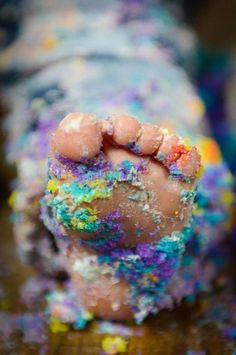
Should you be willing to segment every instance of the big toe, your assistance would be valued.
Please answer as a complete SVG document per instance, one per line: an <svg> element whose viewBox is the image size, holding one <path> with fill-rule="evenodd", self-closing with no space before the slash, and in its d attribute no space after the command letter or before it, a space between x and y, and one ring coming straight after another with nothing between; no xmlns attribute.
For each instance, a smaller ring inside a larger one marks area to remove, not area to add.
<svg viewBox="0 0 236 355"><path fill-rule="evenodd" d="M78 162L84 159L89 159L99 154L102 144L102 135L100 127L95 117L86 114L80 113L70 113L63 119L54 134L52 138L52 146L53 150L70 159L76 162Z"/></svg>

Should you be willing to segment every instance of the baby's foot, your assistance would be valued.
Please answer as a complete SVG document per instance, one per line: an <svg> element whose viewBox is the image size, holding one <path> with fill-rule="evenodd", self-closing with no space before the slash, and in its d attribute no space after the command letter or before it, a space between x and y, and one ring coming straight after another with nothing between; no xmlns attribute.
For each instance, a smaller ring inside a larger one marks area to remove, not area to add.
<svg viewBox="0 0 236 355"><path fill-rule="evenodd" d="M135 118L128 116L115 116L103 121L97 121L94 117L79 113L72 113L65 117L53 135L51 157L49 167L48 198L48 205L52 210L53 215L64 228L64 234L75 238L84 244L102 251L117 246L127 246L132 247L141 242L150 242L157 241L163 236L182 229L188 222L191 215L195 184L196 179L200 166L200 157L196 147L187 147L182 138L156 126L145 124L140 124Z"/></svg>

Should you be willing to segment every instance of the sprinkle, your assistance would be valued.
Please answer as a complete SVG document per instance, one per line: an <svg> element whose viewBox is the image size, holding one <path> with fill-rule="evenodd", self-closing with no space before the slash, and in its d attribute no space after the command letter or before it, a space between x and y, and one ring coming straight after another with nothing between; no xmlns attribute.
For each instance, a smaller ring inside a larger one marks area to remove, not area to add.
<svg viewBox="0 0 236 355"><path fill-rule="evenodd" d="M169 134L169 130L166 128L160 127L160 132L164 135L165 135Z"/></svg>
<svg viewBox="0 0 236 355"><path fill-rule="evenodd" d="M68 325L61 322L58 319L54 318L53 318L50 324L50 329L53 333L66 332L69 330L69 326Z"/></svg>
<svg viewBox="0 0 236 355"><path fill-rule="evenodd" d="M143 196L139 193L134 193L136 194L130 194L128 197L128 199L135 201L137 201L141 199L142 197Z"/></svg>
<svg viewBox="0 0 236 355"><path fill-rule="evenodd" d="M48 191L54 194L55 193L58 191L58 186L56 181L54 180L49 180L47 186Z"/></svg>
<svg viewBox="0 0 236 355"><path fill-rule="evenodd" d="M113 355L121 353L125 353L127 350L127 340L126 340L119 336L111 337L113 336L106 336L106 337L102 339L102 348L105 352L106 354Z"/></svg>

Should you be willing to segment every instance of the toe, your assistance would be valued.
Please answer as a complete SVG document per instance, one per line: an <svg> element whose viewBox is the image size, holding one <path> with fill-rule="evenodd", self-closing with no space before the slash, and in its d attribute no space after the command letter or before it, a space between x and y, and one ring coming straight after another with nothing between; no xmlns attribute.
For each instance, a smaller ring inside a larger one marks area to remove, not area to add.
<svg viewBox="0 0 236 355"><path fill-rule="evenodd" d="M195 147L188 148L185 144L182 138L175 135L169 135L168 133L164 135L162 142L158 151L156 155L156 159L164 165L169 171L172 176L185 180L192 180L196 177L200 167L200 155Z"/></svg>
<svg viewBox="0 0 236 355"><path fill-rule="evenodd" d="M163 136L163 135L158 127L150 124L144 124L141 129L141 133L137 141L137 145L141 153L145 155L152 154L159 149L159 148L162 142Z"/></svg>
<svg viewBox="0 0 236 355"><path fill-rule="evenodd" d="M85 158L89 159L99 154L102 144L102 136L100 127L98 123L94 117L81 113L71 113L64 118L61 122L54 134L52 138L52 146L55 151L72 160L78 162Z"/></svg>
<svg viewBox="0 0 236 355"><path fill-rule="evenodd" d="M200 159L201 161L200 155L198 151L194 146L190 151L186 152L186 153L181 155L177 162L177 166L178 168L186 178L193 179L195 178L200 168Z"/></svg>
<svg viewBox="0 0 236 355"><path fill-rule="evenodd" d="M162 143L157 153L156 158L157 160L164 163L164 165L167 165L177 160L183 152L184 145L183 142L179 136L166 134L163 137Z"/></svg>
<svg viewBox="0 0 236 355"><path fill-rule="evenodd" d="M114 143L121 146L128 146L135 142L136 142L137 139L140 133L141 126L139 122L133 117L127 115L124 115L120 116L112 116L110 119L113 128L111 138Z"/></svg>

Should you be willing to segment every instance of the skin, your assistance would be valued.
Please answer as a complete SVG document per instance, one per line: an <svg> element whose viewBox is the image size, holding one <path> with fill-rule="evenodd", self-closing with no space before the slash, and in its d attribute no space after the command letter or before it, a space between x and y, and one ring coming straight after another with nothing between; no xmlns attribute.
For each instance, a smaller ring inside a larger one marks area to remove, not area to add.
<svg viewBox="0 0 236 355"><path fill-rule="evenodd" d="M123 226L126 235L117 246L128 247L134 247L139 243L157 241L163 236L182 229L187 224L192 211L192 203L184 204L182 197L183 190L190 190L194 188L196 178L200 165L200 155L194 147L182 152L183 141L179 136L165 129L148 124L141 125L135 118L127 115L110 117L109 120L97 121L94 117L79 113L72 113L65 117L56 130L52 138L52 159L56 152L78 163L85 158L96 157L102 148L106 158L112 162L115 167L125 159L137 164L143 158L147 164L147 171L142 177L143 191L139 187L124 183L119 183L113 191L112 198L94 200L89 207L98 209L100 219L109 213L116 210L118 205L122 216L119 221ZM110 275L102 275L98 282L87 283L80 274L73 269L73 263L80 258L82 251L77 242L80 239L91 238L91 234L67 230L64 232L71 238L73 246L67 255L68 269L74 283L80 299L86 308L99 317L119 320L132 318L132 313L127 304L127 295L130 287L123 281L116 283ZM186 179L170 179L169 166L165 159L172 154L174 145L181 149L174 151L175 162ZM141 201L132 201L129 196L138 192L144 196ZM135 142L138 149L138 155L127 149ZM70 182L74 177L69 176L59 183ZM141 222L141 235L137 237L136 231L139 226ZM117 311L113 309L114 299L119 306ZM156 159L158 155L164 158L163 164ZM148 211L144 212L143 208L148 202ZM87 248L86 252L95 253ZM147 190L149 194L148 201L146 195ZM159 218L158 224L156 220L157 214Z"/></svg>
<svg viewBox="0 0 236 355"><path fill-rule="evenodd" d="M137 194L142 194L142 198L146 198L146 193L136 187L126 183L121 183L115 188L111 199L99 199L94 201L90 204L91 208L96 208L99 213L100 218L106 217L108 213L116 210L118 205L122 216L119 220L124 227L126 237L119 242L118 246L125 247L133 247L142 242L151 242L159 240L163 236L169 234L174 230L180 230L187 224L192 208L190 205L185 206L181 201L181 192L186 189L190 190L194 187L194 183L189 184L169 179L169 175L167 169L153 159L147 156L148 169L147 173L143 176L143 183L145 190L150 192L151 196L148 201L149 210L145 214L143 210L146 201L133 201L128 197ZM141 159L130 152L108 145L104 150L107 158L116 166L124 160L128 160L136 163ZM83 233L75 231L66 230L66 234L77 239L87 239L92 237L90 233ZM160 216L161 223L155 223L155 215ZM141 230L141 234L137 239L137 229Z"/></svg>
<svg viewBox="0 0 236 355"><path fill-rule="evenodd" d="M99 124L98 123L93 116L88 115L80 113L71 113L64 118L59 125L54 135L53 140L53 144L55 151L59 152L63 155L74 161L79 161L81 157L87 158L91 158L99 153L102 143L102 136Z"/></svg>
<svg viewBox="0 0 236 355"><path fill-rule="evenodd" d="M108 274L99 276L99 279L90 280L88 281L77 271L73 270L73 265L76 260L80 259L84 252L89 255L95 255L89 248L79 247L74 243L67 256L69 273L72 279L74 287L77 292L80 301L84 308L93 314L97 317L115 320L133 320L133 315L132 311L127 303L127 296L130 289L128 284L124 280L114 281L112 276Z"/></svg>

